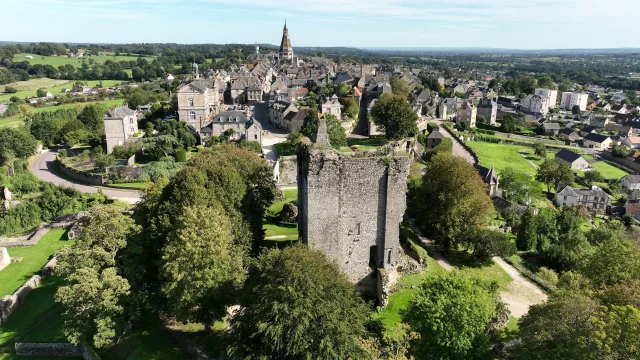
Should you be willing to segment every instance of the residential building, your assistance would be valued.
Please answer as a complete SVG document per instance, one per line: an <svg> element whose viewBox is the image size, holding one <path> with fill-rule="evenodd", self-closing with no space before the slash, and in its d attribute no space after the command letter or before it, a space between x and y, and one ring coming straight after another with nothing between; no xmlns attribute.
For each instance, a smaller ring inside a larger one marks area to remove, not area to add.
<svg viewBox="0 0 640 360"><path fill-rule="evenodd" d="M565 186L556 196L556 204L561 207L582 206L593 212L598 212L605 211L609 204L609 195L600 188L596 186L592 186L591 188L587 189L574 188L570 186Z"/></svg>
<svg viewBox="0 0 640 360"><path fill-rule="evenodd" d="M220 95L218 82L212 79L198 79L179 87L177 91L178 107L178 113L179 119L196 129L199 129L209 122L210 117L216 114L220 105Z"/></svg>
<svg viewBox="0 0 640 360"><path fill-rule="evenodd" d="M639 149L640 147L640 137L638 136L631 136L626 138L622 141L622 145L635 149Z"/></svg>
<svg viewBox="0 0 640 360"><path fill-rule="evenodd" d="M636 190L640 190L640 175L626 175L621 179L621 183L622 187L628 190L632 191Z"/></svg>
<svg viewBox="0 0 640 360"><path fill-rule="evenodd" d="M262 129L259 122L255 121L252 117L248 117L243 111L222 111L215 116L212 122L200 129L200 135L202 136L203 140L211 136L223 136L227 130L233 130L233 135L231 135L229 139L236 140L257 141L262 143Z"/></svg>
<svg viewBox="0 0 640 360"><path fill-rule="evenodd" d="M293 130L301 131L305 119L308 115L313 113L313 110L309 108L304 108L299 111L295 112L291 111L284 117L283 124L283 128L287 131L295 131Z"/></svg>
<svg viewBox="0 0 640 360"><path fill-rule="evenodd" d="M580 135L574 130L570 128L563 128L559 131L558 135L572 142L573 142L577 141L581 139Z"/></svg>
<svg viewBox="0 0 640 360"><path fill-rule="evenodd" d="M572 110L574 105L578 105L581 111L585 111L587 107L588 99L588 94L585 93L569 92L562 93L561 103L560 107L567 110Z"/></svg>
<svg viewBox="0 0 640 360"><path fill-rule="evenodd" d="M569 165L570 168L573 169L584 170L589 168L589 164L581 155L567 149L561 149L555 156L555 161Z"/></svg>
<svg viewBox="0 0 640 360"><path fill-rule="evenodd" d="M546 115L549 111L549 99L546 97L542 97L538 95L533 94L527 96L522 102L522 109L529 112L539 114Z"/></svg>
<svg viewBox="0 0 640 360"><path fill-rule="evenodd" d="M476 126L477 108L470 102L464 101L457 111L456 121L457 123L464 122L468 124L470 128L475 128Z"/></svg>
<svg viewBox="0 0 640 360"><path fill-rule="evenodd" d="M537 95L543 98L546 98L550 108L552 109L556 107L558 91L556 90L547 89L541 88L536 88L534 91L534 95Z"/></svg>
<svg viewBox="0 0 640 360"><path fill-rule="evenodd" d="M477 115L480 116L480 115L484 116L490 125L495 125L497 120L497 116L498 106L496 102L491 99L487 97L482 97L477 106Z"/></svg>
<svg viewBox="0 0 640 360"><path fill-rule="evenodd" d="M605 150L610 148L612 144L612 140L609 136L602 135L595 133L589 133L584 137L583 141L583 145L588 148L593 148Z"/></svg>
<svg viewBox="0 0 640 360"><path fill-rule="evenodd" d="M277 127L282 128L284 125L284 119L288 114L290 112L298 112L298 108L294 104L293 102L279 101L274 101L269 107L269 120L271 124Z"/></svg>
<svg viewBox="0 0 640 360"><path fill-rule="evenodd" d="M552 136L556 136L558 135L560 130L560 126L558 123L550 122L545 122L543 123L542 124L543 130L545 135Z"/></svg>
<svg viewBox="0 0 640 360"><path fill-rule="evenodd" d="M321 105L321 113L327 115L327 114L336 116L340 120L342 116L342 106L339 101L338 97L334 94L331 98L323 101Z"/></svg>
<svg viewBox="0 0 640 360"><path fill-rule="evenodd" d="M430 150L434 148L440 144L445 137L439 130L434 130L432 133L427 136L426 141L426 149Z"/></svg>
<svg viewBox="0 0 640 360"><path fill-rule="evenodd" d="M107 153L110 154L115 146L123 145L128 140L134 136L138 131L138 120L136 111L129 109L126 104L124 106L111 108L107 114L103 118L107 148Z"/></svg>

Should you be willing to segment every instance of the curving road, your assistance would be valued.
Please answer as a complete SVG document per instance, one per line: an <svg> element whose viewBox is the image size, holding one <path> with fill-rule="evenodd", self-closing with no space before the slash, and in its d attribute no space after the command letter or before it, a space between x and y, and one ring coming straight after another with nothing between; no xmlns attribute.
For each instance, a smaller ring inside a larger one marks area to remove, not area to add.
<svg viewBox="0 0 640 360"><path fill-rule="evenodd" d="M110 197L130 204L134 204L140 201L141 197L141 193L137 191L118 190L114 189L102 188L87 185L60 177L54 170L57 148L44 152L37 156L31 165L31 171L40 180L53 183L59 186L70 187L85 193L96 193L100 190L106 195Z"/></svg>

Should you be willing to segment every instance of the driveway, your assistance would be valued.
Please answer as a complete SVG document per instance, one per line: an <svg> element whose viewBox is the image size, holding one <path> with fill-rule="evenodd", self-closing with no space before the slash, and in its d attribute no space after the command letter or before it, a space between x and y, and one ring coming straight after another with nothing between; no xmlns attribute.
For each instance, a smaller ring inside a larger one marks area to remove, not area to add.
<svg viewBox="0 0 640 360"><path fill-rule="evenodd" d="M470 163L475 165L476 164L474 159L471 155L460 143L457 139L453 138L449 132L444 128L444 121L441 119L436 119L435 122L439 124L440 128L440 132L446 137L452 139L453 143L453 147L452 151L453 155L461 157L465 159Z"/></svg>
<svg viewBox="0 0 640 360"><path fill-rule="evenodd" d="M118 190L114 189L100 188L80 183L73 180L68 180L59 176L54 170L57 149L53 149L39 154L31 165L31 171L40 180L53 183L59 186L70 187L84 193L96 193L100 190L106 195L114 199L122 201L130 204L134 204L140 201L141 197L141 193L137 191Z"/></svg>

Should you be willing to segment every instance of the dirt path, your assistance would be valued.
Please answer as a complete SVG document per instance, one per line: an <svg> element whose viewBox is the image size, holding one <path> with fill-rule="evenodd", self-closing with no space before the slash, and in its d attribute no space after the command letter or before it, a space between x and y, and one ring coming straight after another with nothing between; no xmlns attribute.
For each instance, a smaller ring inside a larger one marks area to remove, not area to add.
<svg viewBox="0 0 640 360"><path fill-rule="evenodd" d="M507 303L512 314L512 316L521 317L526 314L531 306L534 305L546 302L548 298L547 294L545 293L521 274L512 266L505 262L502 258L494 257L493 260L496 263L506 272L512 277L513 281L508 284L508 290L500 294L505 303Z"/></svg>
<svg viewBox="0 0 640 360"><path fill-rule="evenodd" d="M539 169L539 166L532 161L527 158L526 150L520 150L519 152L522 157L532 166L537 170Z"/></svg>
<svg viewBox="0 0 640 360"><path fill-rule="evenodd" d="M501 300L506 303L511 312L511 316L519 318L526 314L531 306L545 302L548 297L544 292L522 275L513 267L497 256L491 259L497 264L513 279L500 294ZM455 267L451 265L437 249L432 241L421 235L419 231L411 221L411 226L429 253L440 266L447 271L452 271Z"/></svg>

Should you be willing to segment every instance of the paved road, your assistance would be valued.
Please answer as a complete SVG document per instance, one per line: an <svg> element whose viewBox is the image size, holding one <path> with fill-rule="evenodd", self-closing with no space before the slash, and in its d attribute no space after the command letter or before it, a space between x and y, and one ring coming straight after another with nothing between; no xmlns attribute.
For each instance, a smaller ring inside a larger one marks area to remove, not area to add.
<svg viewBox="0 0 640 360"><path fill-rule="evenodd" d="M253 116L261 125L265 133L262 138L263 155L269 162L273 168L274 174L274 179L278 179L279 175L278 156L274 149L274 145L285 141L288 134L284 131L275 127L268 122L268 103L260 103L255 105Z"/></svg>
<svg viewBox="0 0 640 360"><path fill-rule="evenodd" d="M54 164L56 157L57 150L53 149L42 153L35 159L31 165L31 171L39 180L50 182L60 186L70 187L85 193L97 193L99 189L96 187L83 184L63 178L53 172ZM130 204L134 204L140 201L141 193L137 191L118 190L114 189L100 188L104 194L110 197Z"/></svg>
<svg viewBox="0 0 640 360"><path fill-rule="evenodd" d="M452 153L457 156L465 158L470 164L475 164L475 161L471 154L463 147L457 139L453 138L449 132L444 129L444 121L441 119L437 119L433 120L440 125L440 132L446 137L451 138L453 142L453 146Z"/></svg>

